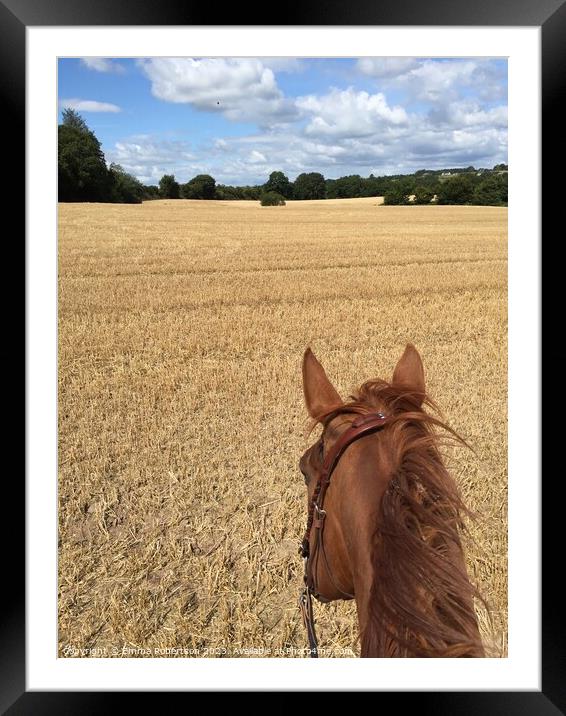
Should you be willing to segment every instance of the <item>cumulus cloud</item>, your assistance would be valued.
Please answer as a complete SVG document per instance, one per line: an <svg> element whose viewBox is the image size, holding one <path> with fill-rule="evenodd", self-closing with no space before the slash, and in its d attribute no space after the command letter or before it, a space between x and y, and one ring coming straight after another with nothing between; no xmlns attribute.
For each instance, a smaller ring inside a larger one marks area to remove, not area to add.
<svg viewBox="0 0 566 716"><path fill-rule="evenodd" d="M264 154L256 150L252 150L249 156L248 161L252 164L266 164L267 160Z"/></svg>
<svg viewBox="0 0 566 716"><path fill-rule="evenodd" d="M181 183L200 173L212 174L220 184L252 184L265 182L272 171L281 170L292 180L301 172L320 171L329 179L353 173L382 175L470 165L488 167L507 160L507 121L505 64L478 59L441 61L410 58L363 58L355 67L365 75L363 88L354 84L345 89L331 88L295 98L286 98L276 83L274 58L250 59L159 59L140 61L155 96L167 102L187 103L200 110L222 113L228 120L254 122L258 128L254 134L232 136L222 133L199 144L156 137L129 137L106 151L106 155L145 182L157 183L163 174L172 172ZM376 84L374 92L366 89L373 76Z"/></svg>
<svg viewBox="0 0 566 716"><path fill-rule="evenodd" d="M502 67L492 60L479 58L467 59L372 58L363 58L357 61L357 69L363 74L372 77L381 84L381 88L405 91L408 98L423 101L444 103L455 99L465 91L473 91L480 99L492 101L504 98L505 86Z"/></svg>
<svg viewBox="0 0 566 716"><path fill-rule="evenodd" d="M120 164L127 172L132 174L145 183L157 183L164 174L174 174L178 181L184 182L201 172L203 164L188 142L180 140L168 140L148 135L134 135L116 143L109 149L104 148L106 159L110 162Z"/></svg>
<svg viewBox="0 0 566 716"><path fill-rule="evenodd" d="M399 171L425 167L436 168L466 164L489 166L506 160L507 148L506 64L488 59L477 58L467 59L363 58L358 61L357 70L375 79L377 87L387 95L394 92L396 97L403 97L408 119L406 125L390 126L375 139L382 143L384 163L395 146L400 167Z"/></svg>
<svg viewBox="0 0 566 716"><path fill-rule="evenodd" d="M427 60L399 78L401 84L406 86L414 96L422 100L436 101L443 98L452 97L459 88L473 84L478 68L476 61L448 61L442 62Z"/></svg>
<svg viewBox="0 0 566 716"><path fill-rule="evenodd" d="M485 129L472 128L468 129L454 129L448 132L439 132L425 127L422 131L409 138L405 146L405 156L414 162L418 162L423 168L446 167L456 166L463 163L478 166L489 166L505 160L507 147L507 131L493 128Z"/></svg>
<svg viewBox="0 0 566 716"><path fill-rule="evenodd" d="M61 109L67 109L67 108L82 112L102 112L117 113L121 111L120 107L114 104L103 102L73 98L63 99L59 102Z"/></svg>
<svg viewBox="0 0 566 716"><path fill-rule="evenodd" d="M370 173L378 175L412 172L420 168L443 168L461 165L489 166L506 160L506 132L495 130L455 130L451 132L438 132L426 127L414 133L408 132L401 142L385 139L379 135L351 138L326 138L315 141L308 137L286 132L279 135L226 139L227 146L222 153L213 150L207 158L213 163L216 173L211 172L224 183L247 183L264 182L271 171L282 170L293 180L301 172L321 171L326 177L331 178L357 173L367 177ZM258 147L267 160L264 165L254 165L250 160L250 144Z"/></svg>
<svg viewBox="0 0 566 716"><path fill-rule="evenodd" d="M364 74L377 78L392 78L404 74L414 68L418 67L418 60L415 58L410 58L402 57L398 58L392 57L366 57L358 60L357 65L358 69Z"/></svg>
<svg viewBox="0 0 566 716"><path fill-rule="evenodd" d="M276 82L274 72L259 59L187 58L154 58L140 61L139 64L150 81L153 95L166 102L187 103L200 110L220 112L229 120L244 122L252 122L265 127L288 122L296 118L296 110L292 102L284 97Z"/></svg>
<svg viewBox="0 0 566 716"><path fill-rule="evenodd" d="M272 171L281 170L292 180L301 172L321 171L328 179L355 173L366 176L372 173L379 175L411 172L421 168L445 168L461 165L490 166L506 160L507 142L506 129L474 125L463 127L439 129L425 118L413 119L410 124L404 127L402 136L379 132L371 135L346 137L328 135L314 136L284 128L280 131L267 132L244 136L216 138L207 145L195 148L182 141L134 138L116 144L112 150L105 152L110 161L115 161L146 183L157 183L163 174L175 174L178 181L185 182L200 172L211 174L221 184L252 184L265 182Z"/></svg>
<svg viewBox="0 0 566 716"><path fill-rule="evenodd" d="M106 73L116 73L121 74L125 72L125 67L116 61L111 59L99 57L85 57L80 59L82 64L89 69L99 72Z"/></svg>
<svg viewBox="0 0 566 716"><path fill-rule="evenodd" d="M453 127L483 127L506 128L508 123L508 115L507 106L503 105L496 106L489 108L482 107L477 101L471 100L464 100L447 103L446 105L440 105L432 108L429 113L429 118L434 125L449 125Z"/></svg>
<svg viewBox="0 0 566 716"><path fill-rule="evenodd" d="M322 96L310 95L296 99L297 107L312 117L305 130L307 134L351 137L372 135L386 125L397 125L406 124L408 120L407 112L400 106L390 107L384 94L380 93L371 95L365 91L357 91L350 86L347 90L332 89L330 93Z"/></svg>
<svg viewBox="0 0 566 716"><path fill-rule="evenodd" d="M132 160L144 163L151 163L164 162L168 164L172 164L179 161L192 160L196 158L188 143L177 140L157 140L147 136L132 137L129 141L120 142L116 142L113 154L119 164L123 160L130 161Z"/></svg>

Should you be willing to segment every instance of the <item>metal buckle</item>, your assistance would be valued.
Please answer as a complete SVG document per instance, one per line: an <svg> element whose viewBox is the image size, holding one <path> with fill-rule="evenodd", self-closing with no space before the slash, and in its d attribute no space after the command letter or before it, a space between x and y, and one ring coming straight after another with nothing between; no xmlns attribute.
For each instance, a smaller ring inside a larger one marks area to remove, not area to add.
<svg viewBox="0 0 566 716"><path fill-rule="evenodd" d="M309 598L308 587L305 587L300 590L298 605L302 618L304 627L308 629L311 622L311 611L309 607Z"/></svg>
<svg viewBox="0 0 566 716"><path fill-rule="evenodd" d="M320 508L315 503L315 512L313 521L313 525L316 529L321 530L323 525L324 519L326 515L326 511L324 509Z"/></svg>

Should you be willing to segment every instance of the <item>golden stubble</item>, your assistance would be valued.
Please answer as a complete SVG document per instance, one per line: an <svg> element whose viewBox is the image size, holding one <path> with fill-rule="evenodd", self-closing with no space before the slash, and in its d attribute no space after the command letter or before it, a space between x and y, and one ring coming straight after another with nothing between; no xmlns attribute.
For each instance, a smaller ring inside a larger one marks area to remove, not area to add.
<svg viewBox="0 0 566 716"><path fill-rule="evenodd" d="M446 456L466 502L480 517L469 525L468 568L492 607L491 622L478 606L481 631L492 656L507 654L507 209L488 207L384 207L375 199L288 203L286 207L261 207L255 202L154 201L140 205L66 204L59 205L59 639L61 656L68 647L128 655L167 648L187 648L200 655L237 654L237 649L303 649L307 642L296 604L303 571L297 551L306 518L305 489L296 465L308 442L301 384L301 358L310 344L344 398L365 379L389 376L407 341L414 342L423 357L429 390L448 421L477 451L454 450ZM316 607L320 643L336 656L358 655L356 612L351 602Z"/></svg>

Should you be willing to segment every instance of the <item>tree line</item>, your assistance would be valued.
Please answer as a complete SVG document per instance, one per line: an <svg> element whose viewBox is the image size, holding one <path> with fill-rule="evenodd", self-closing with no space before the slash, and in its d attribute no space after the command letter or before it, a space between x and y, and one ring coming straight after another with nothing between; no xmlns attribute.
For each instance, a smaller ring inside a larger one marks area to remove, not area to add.
<svg viewBox="0 0 566 716"><path fill-rule="evenodd" d="M58 180L59 202L101 202L140 203L145 200L164 198L171 199L261 200L264 205L282 205L287 199L302 200L384 196L384 204L466 204L507 205L507 165L499 164L490 169L476 169L472 167L437 170L420 170L411 175L368 176L352 175L328 180L319 172L300 173L293 182L281 171L273 171L264 184L249 186L234 186L219 184L208 174L197 175L185 183L179 183L173 175L164 175L157 185L145 185L117 164L107 166L99 141L76 110L64 109L62 123L58 128Z"/></svg>
<svg viewBox="0 0 566 716"><path fill-rule="evenodd" d="M422 171L410 176L399 177L384 193L384 205L425 205L433 203L444 205L479 205L508 206L508 165L500 164L489 170L477 170L473 167L457 170L446 170L439 172L430 172Z"/></svg>

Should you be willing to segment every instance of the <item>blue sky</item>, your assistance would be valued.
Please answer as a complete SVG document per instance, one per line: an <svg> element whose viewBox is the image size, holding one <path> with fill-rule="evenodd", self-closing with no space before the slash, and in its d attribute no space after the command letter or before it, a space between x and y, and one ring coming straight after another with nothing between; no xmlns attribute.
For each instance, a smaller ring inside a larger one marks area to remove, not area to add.
<svg viewBox="0 0 566 716"><path fill-rule="evenodd" d="M63 107L75 108L98 137L108 163L116 161L146 184L157 184L163 174L174 174L181 184L200 173L212 174L218 183L238 185L264 183L272 171L283 171L293 181L300 172L320 171L328 179L355 173L364 176L409 173L419 169L467 166L488 167L507 160L507 60L472 58L365 58L343 59L255 58L150 58L144 59L60 58L58 78L59 122Z"/></svg>

